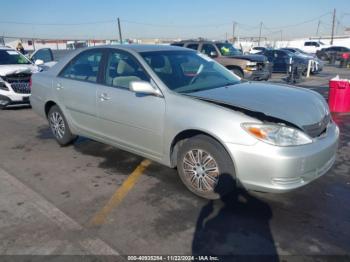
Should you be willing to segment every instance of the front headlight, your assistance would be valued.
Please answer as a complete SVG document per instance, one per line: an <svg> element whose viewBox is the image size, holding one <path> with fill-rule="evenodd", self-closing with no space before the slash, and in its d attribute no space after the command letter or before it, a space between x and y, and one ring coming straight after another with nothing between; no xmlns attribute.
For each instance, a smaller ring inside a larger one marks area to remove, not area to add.
<svg viewBox="0 0 350 262"><path fill-rule="evenodd" d="M253 71L257 70L257 62L254 62L248 61L246 65L245 70L249 71Z"/></svg>
<svg viewBox="0 0 350 262"><path fill-rule="evenodd" d="M9 90L2 78L0 76L0 89L3 90L8 91Z"/></svg>
<svg viewBox="0 0 350 262"><path fill-rule="evenodd" d="M303 145L307 144L312 143L312 139L307 135L301 131L297 129L289 127L279 124L266 124L248 123L244 123L241 125L243 129L256 138L262 141L273 145L280 146L292 146Z"/></svg>
<svg viewBox="0 0 350 262"><path fill-rule="evenodd" d="M248 61L246 65L249 66L256 66L257 64L257 62Z"/></svg>

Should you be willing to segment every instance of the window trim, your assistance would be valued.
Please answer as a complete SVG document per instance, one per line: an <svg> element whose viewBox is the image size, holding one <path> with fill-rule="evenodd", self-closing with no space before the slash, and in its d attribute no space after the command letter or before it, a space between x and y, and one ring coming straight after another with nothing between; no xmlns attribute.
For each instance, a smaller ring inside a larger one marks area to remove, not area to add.
<svg viewBox="0 0 350 262"><path fill-rule="evenodd" d="M100 84L101 82L101 72L103 68L102 66L104 61L104 57L106 56L106 49L104 48L94 48L90 49L84 50L75 55L65 66L61 69L57 75L57 77L66 79L76 81L93 84ZM85 80L76 79L67 77L65 77L62 75L63 73L66 69L68 67L73 63L77 61L80 56L86 53L92 52L96 51L95 52L101 51L101 59L98 70L96 82Z"/></svg>

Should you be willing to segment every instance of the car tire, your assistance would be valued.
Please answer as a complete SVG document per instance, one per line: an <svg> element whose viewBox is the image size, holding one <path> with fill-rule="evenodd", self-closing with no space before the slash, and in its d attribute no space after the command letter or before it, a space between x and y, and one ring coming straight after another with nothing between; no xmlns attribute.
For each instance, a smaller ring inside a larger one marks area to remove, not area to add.
<svg viewBox="0 0 350 262"><path fill-rule="evenodd" d="M75 140L77 136L73 134L72 133L64 116L64 115L60 109L57 105L53 105L50 109L47 116L50 128L55 138L59 145L64 146L66 146L70 144Z"/></svg>
<svg viewBox="0 0 350 262"><path fill-rule="evenodd" d="M178 173L182 181L189 190L200 197L208 199L219 199L236 189L237 185L235 175L234 166L231 158L223 146L212 138L204 135L198 135L182 141L179 147L177 157L177 167Z"/></svg>
<svg viewBox="0 0 350 262"><path fill-rule="evenodd" d="M231 69L231 71L236 75L243 79L244 77L244 75L241 69L235 68Z"/></svg>

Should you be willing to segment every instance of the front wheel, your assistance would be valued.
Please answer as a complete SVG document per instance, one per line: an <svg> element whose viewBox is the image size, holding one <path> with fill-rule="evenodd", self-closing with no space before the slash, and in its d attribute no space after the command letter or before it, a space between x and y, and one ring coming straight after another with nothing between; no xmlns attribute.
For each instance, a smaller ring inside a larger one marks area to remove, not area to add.
<svg viewBox="0 0 350 262"><path fill-rule="evenodd" d="M56 105L55 105L51 107L49 111L48 116L49 125L54 136L56 140L61 146L65 146L70 144L71 143L75 140L76 136L72 134L70 130L67 122L62 112L58 106Z"/></svg>
<svg viewBox="0 0 350 262"><path fill-rule="evenodd" d="M226 195L235 189L236 185L234 168L232 160L222 145L215 140L207 136L202 135L198 135L184 141L181 145L178 152L177 161L177 167L180 178L188 189L195 194L206 199L217 199Z"/></svg>
<svg viewBox="0 0 350 262"><path fill-rule="evenodd" d="M239 77L243 79L244 78L244 74L243 74L242 70L238 69L239 68L235 68L230 70L232 71L232 72Z"/></svg>

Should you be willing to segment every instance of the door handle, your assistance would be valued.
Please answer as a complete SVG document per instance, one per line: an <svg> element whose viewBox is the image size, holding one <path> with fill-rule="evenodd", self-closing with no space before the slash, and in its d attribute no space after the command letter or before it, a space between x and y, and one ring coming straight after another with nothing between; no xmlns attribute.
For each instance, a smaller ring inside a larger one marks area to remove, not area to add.
<svg viewBox="0 0 350 262"><path fill-rule="evenodd" d="M103 93L99 95L100 100L103 101L110 100L110 97L107 95L109 94Z"/></svg>
<svg viewBox="0 0 350 262"><path fill-rule="evenodd" d="M61 83L57 83L56 86L57 91L58 90L63 89L63 87Z"/></svg>

